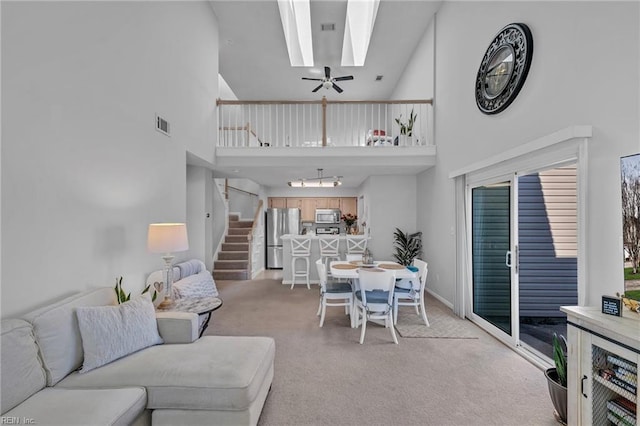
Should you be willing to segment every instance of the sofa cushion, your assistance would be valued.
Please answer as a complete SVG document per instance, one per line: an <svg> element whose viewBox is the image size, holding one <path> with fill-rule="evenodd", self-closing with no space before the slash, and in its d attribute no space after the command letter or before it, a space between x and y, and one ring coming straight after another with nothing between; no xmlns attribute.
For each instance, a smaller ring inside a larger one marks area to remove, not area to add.
<svg viewBox="0 0 640 426"><path fill-rule="evenodd" d="M81 372L87 372L122 357L150 346L163 343L158 331L155 310L148 292L129 301L116 306L77 307L78 322L81 334L84 354L84 359Z"/></svg>
<svg viewBox="0 0 640 426"><path fill-rule="evenodd" d="M44 307L26 315L24 318L33 325L35 338L38 345L43 363L47 376L47 386L53 386L64 377L81 366L83 358L82 342L75 312L75 308L79 306L89 306L112 305L116 303L114 288L108 287L103 287L98 289L80 293Z"/></svg>
<svg viewBox="0 0 640 426"><path fill-rule="evenodd" d="M275 356L275 341L268 337L220 336L206 336L191 344L164 345L151 347L84 374L73 373L60 382L58 386L69 388L90 388L98 386L115 387L134 385L145 386L147 390L148 403L147 408L154 409L245 410L255 400L272 370Z"/></svg>
<svg viewBox="0 0 640 426"><path fill-rule="evenodd" d="M4 417L15 417L21 419L33 419L33 424L44 425L63 425L67 426L76 425L82 426L91 425L130 425L144 410L146 403L146 394L144 389L140 387L113 389L101 389L83 390L61 389L57 388L47 388L37 393L9 412L5 413Z"/></svg>
<svg viewBox="0 0 640 426"><path fill-rule="evenodd" d="M2 320L1 327L0 352L1 404L1 410L3 414L46 386L46 375L38 357L38 348L34 339L32 326L28 322L17 319Z"/></svg>
<svg viewBox="0 0 640 426"><path fill-rule="evenodd" d="M173 288L178 298L218 297L218 292L211 274L206 270L196 274L188 276L174 283Z"/></svg>

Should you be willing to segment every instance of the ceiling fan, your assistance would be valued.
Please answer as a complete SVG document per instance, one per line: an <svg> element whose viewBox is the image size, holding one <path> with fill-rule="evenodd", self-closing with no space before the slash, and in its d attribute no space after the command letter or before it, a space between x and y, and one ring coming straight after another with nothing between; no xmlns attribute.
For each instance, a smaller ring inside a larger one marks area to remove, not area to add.
<svg viewBox="0 0 640 426"><path fill-rule="evenodd" d="M331 72L330 67L326 66L324 67L325 73L325 78L312 78L302 77L303 80L321 81L322 83L312 90L312 92L317 92L321 88L329 89L332 87L339 93L343 93L343 89L334 83L337 81L353 80L353 76L344 76L331 78Z"/></svg>

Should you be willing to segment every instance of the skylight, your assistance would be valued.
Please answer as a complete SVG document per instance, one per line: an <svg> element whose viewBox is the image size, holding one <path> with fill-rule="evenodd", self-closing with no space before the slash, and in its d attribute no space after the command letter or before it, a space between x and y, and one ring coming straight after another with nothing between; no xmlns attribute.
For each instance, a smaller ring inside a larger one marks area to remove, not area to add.
<svg viewBox="0 0 640 426"><path fill-rule="evenodd" d="M347 6L341 66L364 66L365 61L379 5L379 0L349 0Z"/></svg>
<svg viewBox="0 0 640 426"><path fill-rule="evenodd" d="M278 0L278 4L285 38L288 50L291 66L314 66L311 28L310 11L310 0Z"/></svg>

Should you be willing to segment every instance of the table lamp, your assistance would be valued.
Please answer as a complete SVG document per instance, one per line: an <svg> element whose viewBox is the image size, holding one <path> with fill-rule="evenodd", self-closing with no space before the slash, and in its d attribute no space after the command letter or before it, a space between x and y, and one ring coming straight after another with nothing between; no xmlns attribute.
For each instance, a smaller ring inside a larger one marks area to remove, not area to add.
<svg viewBox="0 0 640 426"><path fill-rule="evenodd" d="M148 232L148 250L152 253L165 253L162 257L165 262L165 297L162 304L170 303L172 298L173 271L172 262L174 256L170 253L185 251L189 249L186 225L183 223L155 223L149 225Z"/></svg>

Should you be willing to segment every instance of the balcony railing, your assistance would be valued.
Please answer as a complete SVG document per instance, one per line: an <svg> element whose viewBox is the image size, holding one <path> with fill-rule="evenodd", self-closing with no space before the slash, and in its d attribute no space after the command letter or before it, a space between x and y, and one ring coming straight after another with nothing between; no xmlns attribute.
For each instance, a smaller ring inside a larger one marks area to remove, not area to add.
<svg viewBox="0 0 640 426"><path fill-rule="evenodd" d="M318 101L245 101L217 100L218 112L219 134L217 146L238 148L249 147L291 147L416 146L433 145L432 125L433 117L431 100L376 101L330 101L324 97ZM406 130L412 116L412 126ZM401 125L405 123L405 131L401 131Z"/></svg>

